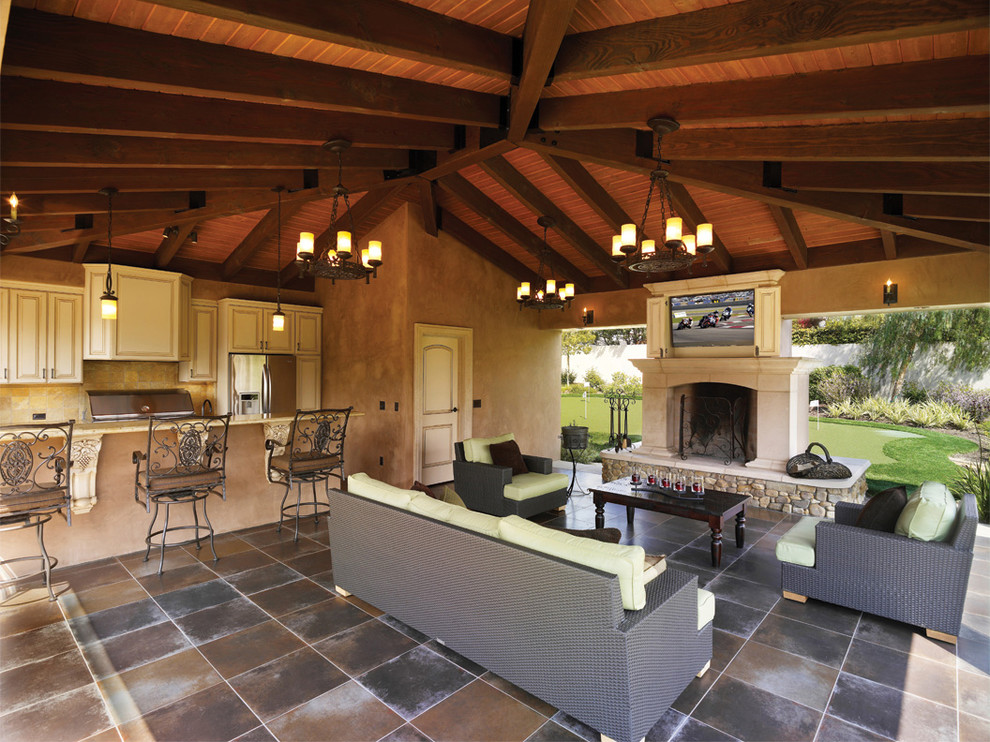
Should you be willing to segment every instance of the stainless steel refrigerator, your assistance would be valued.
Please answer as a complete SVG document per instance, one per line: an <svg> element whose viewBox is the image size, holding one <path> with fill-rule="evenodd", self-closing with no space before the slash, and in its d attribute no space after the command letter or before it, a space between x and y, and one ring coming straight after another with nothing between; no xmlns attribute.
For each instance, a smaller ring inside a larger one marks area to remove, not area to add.
<svg viewBox="0 0 990 742"><path fill-rule="evenodd" d="M230 395L229 408L234 414L254 414L293 415L296 410L296 359L293 355L230 354L228 366Z"/></svg>

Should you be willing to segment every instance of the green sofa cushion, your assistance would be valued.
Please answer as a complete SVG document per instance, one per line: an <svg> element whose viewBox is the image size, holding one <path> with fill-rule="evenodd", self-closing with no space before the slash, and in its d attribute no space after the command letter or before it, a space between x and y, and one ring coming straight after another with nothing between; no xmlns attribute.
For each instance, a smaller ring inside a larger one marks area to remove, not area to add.
<svg viewBox="0 0 990 742"><path fill-rule="evenodd" d="M349 493L355 494L403 509L407 509L409 502L413 495L418 493L396 487L372 478L364 473L358 473L347 476L347 489Z"/></svg>
<svg viewBox="0 0 990 742"><path fill-rule="evenodd" d="M439 521L445 522L449 521L451 511L457 506L436 499L422 492L417 492L410 500L407 509L411 511Z"/></svg>
<svg viewBox="0 0 990 742"><path fill-rule="evenodd" d="M826 519L819 517L805 516L791 527L778 541L776 545L776 555L778 560L803 566L815 567L816 525Z"/></svg>
<svg viewBox="0 0 990 742"><path fill-rule="evenodd" d="M505 541L618 576L623 608L630 610L639 610L645 606L646 600L644 577L645 550L639 546L606 543L569 534L544 527L515 515L510 515L501 519L499 533Z"/></svg>
<svg viewBox="0 0 990 742"><path fill-rule="evenodd" d="M494 463L489 450L489 446L493 443L502 443L510 440L514 440L514 435L511 433L489 438L471 438L463 441L465 460L469 462L492 464Z"/></svg>
<svg viewBox="0 0 990 742"><path fill-rule="evenodd" d="M500 538L500 518L495 516L467 509L462 507L452 506L448 521L450 524L495 538Z"/></svg>
<svg viewBox="0 0 990 742"><path fill-rule="evenodd" d="M709 591L700 588L697 590L698 612L698 622L697 627L700 632L706 625L714 619L716 603L714 594Z"/></svg>
<svg viewBox="0 0 990 742"><path fill-rule="evenodd" d="M944 484L936 482L924 482L916 493L909 498L897 521L894 533L923 541L944 541L951 535L958 510L957 502Z"/></svg>
<svg viewBox="0 0 990 742"><path fill-rule="evenodd" d="M560 473L543 474L532 472L513 476L510 484L503 486L503 498L519 501L551 493L568 487L569 478L566 474Z"/></svg>

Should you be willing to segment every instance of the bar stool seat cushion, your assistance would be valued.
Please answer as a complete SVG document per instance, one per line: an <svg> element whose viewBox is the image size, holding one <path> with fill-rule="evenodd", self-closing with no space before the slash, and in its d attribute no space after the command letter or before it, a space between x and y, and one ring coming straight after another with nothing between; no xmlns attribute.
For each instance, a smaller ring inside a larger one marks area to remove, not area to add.
<svg viewBox="0 0 990 742"><path fill-rule="evenodd" d="M5 518L11 515L20 516L26 511L40 511L48 508L55 509L64 508L66 504L66 499L63 493L46 495L40 493L5 496L0 500L0 516Z"/></svg>
<svg viewBox="0 0 990 742"><path fill-rule="evenodd" d="M273 456L271 462L271 468L282 473L287 473L291 472L295 474L309 473L337 466L340 461L340 457L336 455L330 456L317 456L302 459L298 458L293 460L289 454L284 454L279 456Z"/></svg>
<svg viewBox="0 0 990 742"><path fill-rule="evenodd" d="M222 472L214 470L186 474L168 475L156 477L152 476L150 484L146 485L143 481L138 483L139 488L152 493L183 489L200 489L220 484L223 478Z"/></svg>

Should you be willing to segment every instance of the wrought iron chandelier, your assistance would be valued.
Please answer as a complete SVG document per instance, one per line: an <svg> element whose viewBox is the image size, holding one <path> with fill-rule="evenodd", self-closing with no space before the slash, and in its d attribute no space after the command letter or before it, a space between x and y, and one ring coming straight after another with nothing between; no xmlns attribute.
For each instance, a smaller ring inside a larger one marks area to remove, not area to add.
<svg viewBox="0 0 990 742"><path fill-rule="evenodd" d="M547 240L547 230L555 224L553 217L543 215L536 222L543 227L543 245L541 251L535 293L529 281L521 282L517 290L517 301L521 309L525 307L541 311L545 309L558 309L562 310L569 306L574 296L574 283L567 283L558 287L549 259L550 249ZM543 273L546 264L549 277L544 280Z"/></svg>
<svg viewBox="0 0 990 742"><path fill-rule="evenodd" d="M667 117L658 117L648 120L648 126L655 132L656 150L656 166L650 174L650 186L637 238L637 228L635 224L622 224L621 233L613 236L611 256L616 263L626 262L625 267L632 272L653 273L675 271L690 267L700 254L707 254L713 250L713 226L709 223L698 224L696 234L683 233L683 219L674 215L668 180L669 171L664 168L665 162L661 155L662 136L679 129L679 122ZM654 192L659 191L660 209L660 225L664 231L664 240L659 249L654 239L644 239L647 220Z"/></svg>
<svg viewBox="0 0 990 742"><path fill-rule="evenodd" d="M322 147L338 155L338 183L333 189L333 200L329 230L330 241L317 258L314 254L314 233L302 231L297 247L296 262L301 274L331 279L331 281L364 279L369 284L371 277L377 277L377 267L382 264L382 242L373 240L368 242L368 247L360 251L360 260L353 256L352 241L354 230L354 222L348 197L349 191L342 183L342 152L349 148L351 143L342 139L327 141ZM342 196L350 223L350 230L336 230L337 214L339 201Z"/></svg>

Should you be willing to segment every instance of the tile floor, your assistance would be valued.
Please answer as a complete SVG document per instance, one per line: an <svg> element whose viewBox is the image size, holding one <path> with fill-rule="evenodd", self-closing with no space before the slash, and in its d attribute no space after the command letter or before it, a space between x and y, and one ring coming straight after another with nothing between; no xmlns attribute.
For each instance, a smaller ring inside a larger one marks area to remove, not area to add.
<svg viewBox="0 0 990 742"><path fill-rule="evenodd" d="M361 601L335 595L326 523L307 527L298 544L269 525L219 537L216 564L190 546L168 551L164 576L135 554L56 571L60 600L50 604L42 588L23 589L0 605L0 740L40 742L87 740L573 740L598 738L591 729ZM780 599L774 545L794 517L751 509L744 551L727 542L720 571L711 569L705 525L645 511L628 527L624 509L608 507L607 523L623 530L623 542L642 544L649 553L667 553L671 567L690 571L717 596L712 670L691 684L647 736L651 742L702 740L990 740L990 538L980 535L964 625L957 647L928 640L911 627L814 601L802 605ZM590 496L576 493L564 514L550 522L571 527L593 527L594 511ZM586 488L595 475L580 475Z"/></svg>

